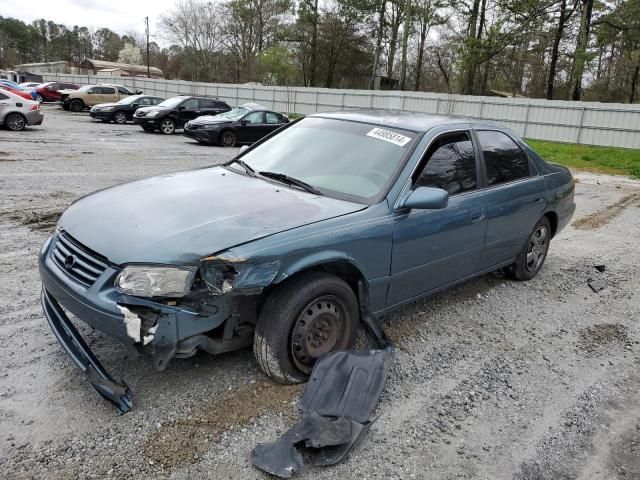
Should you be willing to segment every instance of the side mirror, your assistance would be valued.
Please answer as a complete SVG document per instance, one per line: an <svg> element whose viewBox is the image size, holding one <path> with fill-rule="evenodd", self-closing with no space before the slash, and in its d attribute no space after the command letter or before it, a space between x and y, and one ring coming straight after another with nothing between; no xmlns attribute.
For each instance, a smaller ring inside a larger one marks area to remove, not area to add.
<svg viewBox="0 0 640 480"><path fill-rule="evenodd" d="M244 153L245 151L249 149L249 146L247 145L243 145L240 149L238 155L240 155Z"/></svg>
<svg viewBox="0 0 640 480"><path fill-rule="evenodd" d="M178 108L179 111L182 111L186 109L187 108L183 105L180 105Z"/></svg>
<svg viewBox="0 0 640 480"><path fill-rule="evenodd" d="M90 95L94 93L94 92L90 90L86 93Z"/></svg>
<svg viewBox="0 0 640 480"><path fill-rule="evenodd" d="M141 94L144 92L141 90L137 90L136 89L135 94Z"/></svg>
<svg viewBox="0 0 640 480"><path fill-rule="evenodd" d="M247 120L241 120L241 122L240 122L242 126L246 126L247 124Z"/></svg>
<svg viewBox="0 0 640 480"><path fill-rule="evenodd" d="M132 106L134 108L138 108L140 105L137 103L133 103Z"/></svg>
<svg viewBox="0 0 640 480"><path fill-rule="evenodd" d="M448 192L440 188L426 187L418 187L410 193L408 197L400 204L400 208L415 209L444 209L448 204Z"/></svg>

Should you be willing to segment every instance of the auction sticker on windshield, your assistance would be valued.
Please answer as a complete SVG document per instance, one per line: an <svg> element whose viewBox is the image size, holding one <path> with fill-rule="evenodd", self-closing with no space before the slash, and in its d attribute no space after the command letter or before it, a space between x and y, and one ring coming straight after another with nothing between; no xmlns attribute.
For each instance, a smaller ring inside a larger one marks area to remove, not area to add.
<svg viewBox="0 0 640 480"><path fill-rule="evenodd" d="M385 129L379 128L374 128L365 135L389 142L402 147L412 140L411 138Z"/></svg>

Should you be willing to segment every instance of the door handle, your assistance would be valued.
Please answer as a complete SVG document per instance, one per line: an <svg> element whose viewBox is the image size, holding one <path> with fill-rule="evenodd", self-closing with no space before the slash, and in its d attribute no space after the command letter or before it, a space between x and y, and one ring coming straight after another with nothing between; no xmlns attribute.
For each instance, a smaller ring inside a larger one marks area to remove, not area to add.
<svg viewBox="0 0 640 480"><path fill-rule="evenodd" d="M472 214L471 221L473 223L477 223L482 221L485 219L485 215L484 213L480 213L478 214Z"/></svg>

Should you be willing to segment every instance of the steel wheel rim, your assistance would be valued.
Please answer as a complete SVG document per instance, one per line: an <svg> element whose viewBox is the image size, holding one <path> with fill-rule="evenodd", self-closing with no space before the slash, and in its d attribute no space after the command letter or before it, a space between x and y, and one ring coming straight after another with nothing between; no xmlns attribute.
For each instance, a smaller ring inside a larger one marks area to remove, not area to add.
<svg viewBox="0 0 640 480"><path fill-rule="evenodd" d="M24 118L22 116L15 114L11 114L13 115L9 115L9 117L7 120L7 125L10 129L15 131L23 129L25 124Z"/></svg>
<svg viewBox="0 0 640 480"><path fill-rule="evenodd" d="M172 133L174 129L173 124L170 120L164 120L161 124L161 128L163 132L163 133L168 134Z"/></svg>
<svg viewBox="0 0 640 480"><path fill-rule="evenodd" d="M306 306L300 313L293 328L290 341L290 350L294 365L303 373L310 374L316 359L324 354L342 347L347 319L347 307L344 301L333 295L325 295L315 299Z"/></svg>
<svg viewBox="0 0 640 480"><path fill-rule="evenodd" d="M114 118L115 122L121 124L126 122L126 118L125 114L121 112L117 112L114 116Z"/></svg>
<svg viewBox="0 0 640 480"><path fill-rule="evenodd" d="M525 266L528 271L533 272L537 271L541 266L546 256L549 243L549 233L547 227L541 224L532 234L529 240L526 257L525 258Z"/></svg>
<svg viewBox="0 0 640 480"><path fill-rule="evenodd" d="M235 143L235 139L233 135L234 134L226 133L223 136L222 140L223 146L228 147L233 147Z"/></svg>

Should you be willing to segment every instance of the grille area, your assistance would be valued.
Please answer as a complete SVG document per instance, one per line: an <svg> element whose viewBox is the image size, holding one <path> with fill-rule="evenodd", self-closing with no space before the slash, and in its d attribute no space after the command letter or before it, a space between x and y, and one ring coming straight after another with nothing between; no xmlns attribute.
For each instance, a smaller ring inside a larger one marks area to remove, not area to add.
<svg viewBox="0 0 640 480"><path fill-rule="evenodd" d="M60 232L55 239L51 255L52 259L60 269L77 282L87 287L93 285L100 275L104 272L108 265L106 259L93 252L79 243L65 232Z"/></svg>

